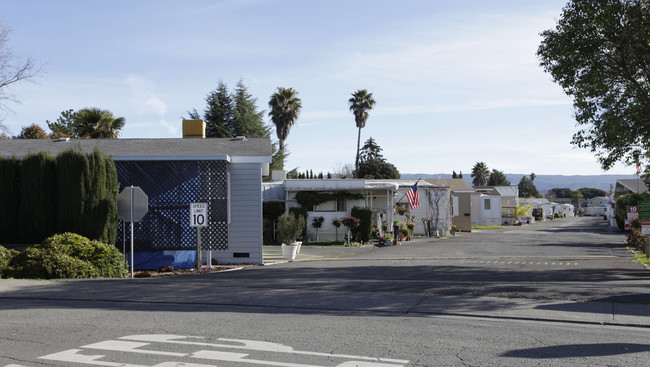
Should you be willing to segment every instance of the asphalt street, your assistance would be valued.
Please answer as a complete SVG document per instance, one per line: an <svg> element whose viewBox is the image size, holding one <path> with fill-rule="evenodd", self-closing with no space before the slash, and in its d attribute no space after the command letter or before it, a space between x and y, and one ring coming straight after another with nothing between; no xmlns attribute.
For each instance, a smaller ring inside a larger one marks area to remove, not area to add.
<svg viewBox="0 0 650 367"><path fill-rule="evenodd" d="M0 367L65 366L263 366L435 366L608 365L647 366L650 355L650 342L646 341L650 324L650 271L633 260L624 246L624 235L610 229L600 218L570 218L531 225L459 234L453 238L417 239L396 247L328 248L303 248L298 260L228 272L152 279L44 281L0 280Z"/></svg>

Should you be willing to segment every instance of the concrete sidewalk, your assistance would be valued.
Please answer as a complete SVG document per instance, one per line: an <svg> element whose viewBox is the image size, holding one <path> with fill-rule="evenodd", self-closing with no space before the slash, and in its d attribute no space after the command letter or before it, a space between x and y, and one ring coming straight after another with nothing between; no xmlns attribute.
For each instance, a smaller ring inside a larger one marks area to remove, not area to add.
<svg viewBox="0 0 650 367"><path fill-rule="evenodd" d="M80 301L74 307L111 307L123 309L135 304L166 304L176 308L190 308L194 305L202 305L275 308L274 312L293 313L311 313L371 312L394 316L427 316L448 315L510 319L568 322L650 327L650 305L609 302L583 302L477 297L429 296L419 294L372 292L353 292L234 286L218 281L219 273L209 275L138 279L116 279L49 281L7 279L0 281L0 309L9 309L23 305L31 300L41 302L52 302L52 308L59 301ZM215 282L221 293L229 295L225 297L214 296Z"/></svg>

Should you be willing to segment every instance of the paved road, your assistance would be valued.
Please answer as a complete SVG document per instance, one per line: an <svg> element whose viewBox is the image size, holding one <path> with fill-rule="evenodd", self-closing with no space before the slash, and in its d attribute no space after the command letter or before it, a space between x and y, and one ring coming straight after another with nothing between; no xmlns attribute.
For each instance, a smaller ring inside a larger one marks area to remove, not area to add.
<svg viewBox="0 0 650 367"><path fill-rule="evenodd" d="M363 366L367 367L492 365L497 366L546 365L550 366L647 365L650 352L647 332L650 327L650 305L643 303L650 291L650 272L630 259L629 254L622 246L623 236L606 228L597 218L578 218L494 231L476 231L448 239L416 240L399 247L334 249L303 248L302 261L216 274L158 279L67 281L0 280L0 366L153 366L157 367L252 366Z"/></svg>

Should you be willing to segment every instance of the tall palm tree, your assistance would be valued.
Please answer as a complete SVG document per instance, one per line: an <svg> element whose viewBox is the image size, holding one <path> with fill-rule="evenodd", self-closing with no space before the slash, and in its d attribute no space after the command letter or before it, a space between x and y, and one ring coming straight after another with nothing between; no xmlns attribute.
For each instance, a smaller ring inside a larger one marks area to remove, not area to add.
<svg viewBox="0 0 650 367"><path fill-rule="evenodd" d="M472 169L471 177L473 178L473 182L474 186L486 186L488 181L489 174L489 170L487 166L484 162L477 162Z"/></svg>
<svg viewBox="0 0 650 367"><path fill-rule="evenodd" d="M354 92L348 102L350 111L354 114L356 125L358 128L358 137L355 164L355 173L358 173L360 146L360 138L361 130L365 125L369 115L368 111L374 107L375 103L371 93L364 89Z"/></svg>
<svg viewBox="0 0 650 367"><path fill-rule="evenodd" d="M297 97L298 92L292 88L284 88L278 87L276 92L271 95L269 102L270 111L269 114L276 128L277 136L279 140L279 152L284 153L284 143L288 136L291 128L299 116L302 106L300 98Z"/></svg>
<svg viewBox="0 0 650 367"><path fill-rule="evenodd" d="M74 135L80 138L91 138L96 139L100 138L109 139L115 139L119 135L119 131L125 126L125 119L122 117L115 117L110 111L97 108L84 108L74 113L72 120L73 120L73 129Z"/></svg>

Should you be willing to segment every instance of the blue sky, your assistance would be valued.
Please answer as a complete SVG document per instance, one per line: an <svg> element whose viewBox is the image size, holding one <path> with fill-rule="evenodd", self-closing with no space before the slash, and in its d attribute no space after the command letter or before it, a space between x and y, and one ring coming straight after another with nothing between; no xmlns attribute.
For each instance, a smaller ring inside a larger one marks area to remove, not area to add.
<svg viewBox="0 0 650 367"><path fill-rule="evenodd" d="M403 173L468 173L478 160L507 173L566 174L633 174L635 169L621 164L604 173L591 152L571 146L570 141L577 128L572 116L571 99L543 72L535 55L542 31L555 26L566 0L488 1L476 0L442 1L306 1L302 0L180 1L17 1L1 0L0 18L12 31L10 45L17 57L33 57L45 70L34 82L17 85L10 90L22 103L6 105L12 110L1 115L12 134L18 134L23 126L55 120L63 110L99 106L127 119L121 138L156 138L181 137L181 120L193 108L203 112L206 96L222 80L232 89L241 78L261 110L268 110L268 99L278 86L296 88L303 103L303 111L286 142L291 153L285 167L327 172L341 165L355 163L357 130L346 101L356 89L369 89L377 102L362 133L362 142L372 136L383 149L384 157Z"/></svg>

